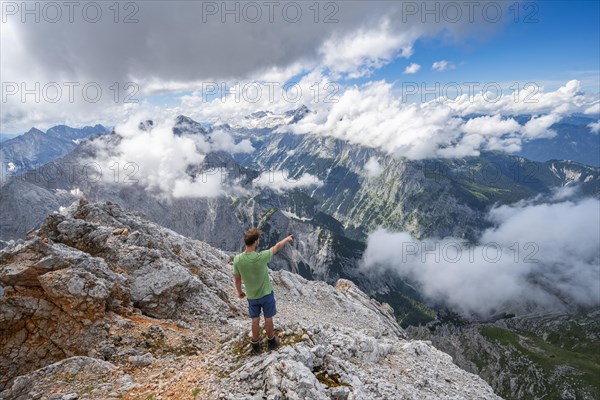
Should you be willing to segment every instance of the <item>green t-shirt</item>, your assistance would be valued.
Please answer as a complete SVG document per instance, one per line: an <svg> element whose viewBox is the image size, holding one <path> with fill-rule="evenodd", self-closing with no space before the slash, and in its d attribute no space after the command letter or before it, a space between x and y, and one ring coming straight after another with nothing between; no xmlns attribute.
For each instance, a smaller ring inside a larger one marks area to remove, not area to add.
<svg viewBox="0 0 600 400"><path fill-rule="evenodd" d="M260 252L243 253L239 254L234 257L234 266L233 273L241 275L241 278L245 285L247 298L252 300L261 298L273 292L272 285L269 277L267 263L271 261L272 257L271 248Z"/></svg>

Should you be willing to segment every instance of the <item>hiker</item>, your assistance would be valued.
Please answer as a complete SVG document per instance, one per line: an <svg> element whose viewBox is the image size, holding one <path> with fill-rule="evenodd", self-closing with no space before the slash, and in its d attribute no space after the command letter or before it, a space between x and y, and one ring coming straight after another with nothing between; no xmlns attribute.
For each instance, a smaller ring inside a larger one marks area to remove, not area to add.
<svg viewBox="0 0 600 400"><path fill-rule="evenodd" d="M268 272L267 263L271 261L272 257L288 243L293 241L293 236L289 235L271 248L260 252L256 252L259 242L259 238L262 232L257 228L250 228L245 232L244 237L246 248L244 252L235 256L233 272L235 287L239 298L248 297L249 313L252 323L252 351L256 354L261 352L259 333L261 309L264 314L264 322L267 335L269 350L276 350L281 342L274 332L273 317L276 313L276 303L270 278ZM246 293L242 291L242 281L244 282Z"/></svg>

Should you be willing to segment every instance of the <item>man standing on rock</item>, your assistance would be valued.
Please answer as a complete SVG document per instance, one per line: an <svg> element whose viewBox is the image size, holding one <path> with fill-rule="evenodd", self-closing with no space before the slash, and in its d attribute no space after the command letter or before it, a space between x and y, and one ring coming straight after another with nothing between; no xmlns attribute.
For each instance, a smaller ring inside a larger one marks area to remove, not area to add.
<svg viewBox="0 0 600 400"><path fill-rule="evenodd" d="M259 337L260 319L261 309L264 314L265 329L267 334L269 350L277 349L280 343L274 332L273 317L276 313L276 304L267 264L278 251L288 243L293 241L293 235L288 236L271 248L260 252L256 252L259 242L259 238L262 232L257 228L251 228L244 233L246 251L235 256L233 273L236 290L239 298L247 297L249 306L249 314L252 320L252 352L257 353L261 352ZM244 283L247 294L242 291L242 280Z"/></svg>

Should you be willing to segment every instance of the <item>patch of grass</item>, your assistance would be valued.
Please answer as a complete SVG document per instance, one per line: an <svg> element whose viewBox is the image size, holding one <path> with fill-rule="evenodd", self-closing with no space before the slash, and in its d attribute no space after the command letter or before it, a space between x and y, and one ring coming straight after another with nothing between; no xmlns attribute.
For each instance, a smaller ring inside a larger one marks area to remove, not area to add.
<svg viewBox="0 0 600 400"><path fill-rule="evenodd" d="M340 374L329 374L325 371L320 371L315 374L317 380L329 388L343 386L349 387L349 384L340 380Z"/></svg>
<svg viewBox="0 0 600 400"><path fill-rule="evenodd" d="M159 339L154 339L144 343L144 347L146 347L150 353L156 356L163 356L171 354L177 356L192 356L196 355L197 348L192 345L188 343L181 343L178 345L173 346L166 344L163 340Z"/></svg>
<svg viewBox="0 0 600 400"><path fill-rule="evenodd" d="M508 191L490 186L485 186L481 184L466 179L464 180L460 180L459 183L464 186L467 192L468 192L482 202L487 203L492 201L502 196L503 192Z"/></svg>
<svg viewBox="0 0 600 400"><path fill-rule="evenodd" d="M303 329L297 331L290 335L280 336L282 346L291 346L295 344L300 343L303 341L302 336L307 332Z"/></svg>
<svg viewBox="0 0 600 400"><path fill-rule="evenodd" d="M526 357L543 370L546 377L551 377L555 372L557 367L567 365L579 371L576 375L572 375L573 379L593 390L596 393L600 393L600 382L597 378L600 374L600 365L597 360L597 354L585 352L578 352L561 347L555 343L545 341L541 338L530 332L513 332L508 330L490 326L482 326L479 330L482 335L489 340L506 346L510 346Z"/></svg>
<svg viewBox="0 0 600 400"><path fill-rule="evenodd" d="M250 352L248 342L246 338L243 339L232 344L231 349L232 354L236 356L236 361L240 361L244 358L250 356Z"/></svg>
<svg viewBox="0 0 600 400"><path fill-rule="evenodd" d="M263 223L269 220L270 218L278 209L274 207L273 207L268 210L260 215L261 223Z"/></svg>
<svg viewBox="0 0 600 400"><path fill-rule="evenodd" d="M222 379L229 378L230 376L230 372L222 370L216 370L216 372L215 372L218 377Z"/></svg>
<svg viewBox="0 0 600 400"><path fill-rule="evenodd" d="M375 297L378 301L387 303L394 309L395 315L399 325L403 328L407 328L409 326L415 326L424 325L437 317L435 311L423 304L407 295L397 292L398 293L382 294L376 294Z"/></svg>
<svg viewBox="0 0 600 400"><path fill-rule="evenodd" d="M151 393L153 394L149 394L146 398L146 400L153 400L155 396L155 394Z"/></svg>
<svg viewBox="0 0 600 400"><path fill-rule="evenodd" d="M580 325L576 323L571 323L554 332L550 333L545 341L563 349L567 349L580 354L587 356L597 364L600 364L600 341L591 339L586 336L587 332L594 331L600 331L600 325L596 322L593 327L585 329Z"/></svg>
<svg viewBox="0 0 600 400"><path fill-rule="evenodd" d="M200 394L201 391L202 390L197 388L192 391L192 395L195 397L199 394Z"/></svg>

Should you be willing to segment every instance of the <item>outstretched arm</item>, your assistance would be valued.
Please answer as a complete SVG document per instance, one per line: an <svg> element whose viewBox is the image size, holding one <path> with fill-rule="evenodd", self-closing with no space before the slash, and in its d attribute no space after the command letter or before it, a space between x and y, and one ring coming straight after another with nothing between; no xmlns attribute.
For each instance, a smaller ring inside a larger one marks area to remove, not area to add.
<svg viewBox="0 0 600 400"><path fill-rule="evenodd" d="M293 240L293 235L290 235L288 236L279 242L271 248L272 254L273 255L274 255L282 248L288 243L291 243Z"/></svg>

